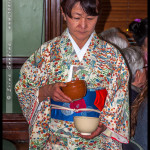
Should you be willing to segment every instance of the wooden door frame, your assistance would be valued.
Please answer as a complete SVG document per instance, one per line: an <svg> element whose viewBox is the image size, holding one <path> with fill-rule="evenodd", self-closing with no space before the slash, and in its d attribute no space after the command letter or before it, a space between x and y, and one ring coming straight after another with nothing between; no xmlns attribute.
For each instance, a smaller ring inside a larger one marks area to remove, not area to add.
<svg viewBox="0 0 150 150"><path fill-rule="evenodd" d="M60 1L62 0L45 0L45 42L50 40L54 38L55 37L60 36L63 31L62 32L63 26L62 28L63 24L63 18L61 14L60 5Z"/></svg>

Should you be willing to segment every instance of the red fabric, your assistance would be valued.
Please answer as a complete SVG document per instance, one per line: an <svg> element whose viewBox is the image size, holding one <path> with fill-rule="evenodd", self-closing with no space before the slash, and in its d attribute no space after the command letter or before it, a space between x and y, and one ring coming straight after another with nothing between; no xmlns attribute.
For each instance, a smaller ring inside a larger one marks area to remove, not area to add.
<svg viewBox="0 0 150 150"><path fill-rule="evenodd" d="M70 108L75 109L77 109L86 108L86 104L84 99L82 97L82 99L75 101L74 100L71 104L70 102ZM82 112L80 111L78 112L76 113L78 113Z"/></svg>
<svg viewBox="0 0 150 150"><path fill-rule="evenodd" d="M97 90L96 93L96 97L94 103L95 107L96 106L101 112L104 106L107 94L107 90L105 89L101 89L103 90Z"/></svg>

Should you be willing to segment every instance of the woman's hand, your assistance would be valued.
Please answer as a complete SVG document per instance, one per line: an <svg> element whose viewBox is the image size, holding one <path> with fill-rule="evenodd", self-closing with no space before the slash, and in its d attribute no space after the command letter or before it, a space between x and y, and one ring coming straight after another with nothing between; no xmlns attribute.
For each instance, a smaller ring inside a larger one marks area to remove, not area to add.
<svg viewBox="0 0 150 150"><path fill-rule="evenodd" d="M91 135L83 135L79 133L78 132L78 136L80 136L82 138L89 140L95 138L95 137L100 135L103 131L105 131L107 127L102 123L100 121L98 127L93 133L92 131Z"/></svg>
<svg viewBox="0 0 150 150"><path fill-rule="evenodd" d="M44 86L39 89L39 97L38 97L40 102L44 100L45 98L49 97L53 99L54 101L63 102L69 103L72 102L71 98L70 98L63 93L61 89L61 87L65 87L66 85L66 84L62 82L60 82L56 83L47 85Z"/></svg>

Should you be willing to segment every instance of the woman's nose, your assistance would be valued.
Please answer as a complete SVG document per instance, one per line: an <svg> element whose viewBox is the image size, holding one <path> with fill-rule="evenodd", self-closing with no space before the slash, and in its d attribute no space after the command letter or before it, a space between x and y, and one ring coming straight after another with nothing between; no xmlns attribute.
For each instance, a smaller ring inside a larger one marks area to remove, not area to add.
<svg viewBox="0 0 150 150"><path fill-rule="evenodd" d="M80 24L82 29L88 28L87 27L87 20L84 18L82 18Z"/></svg>

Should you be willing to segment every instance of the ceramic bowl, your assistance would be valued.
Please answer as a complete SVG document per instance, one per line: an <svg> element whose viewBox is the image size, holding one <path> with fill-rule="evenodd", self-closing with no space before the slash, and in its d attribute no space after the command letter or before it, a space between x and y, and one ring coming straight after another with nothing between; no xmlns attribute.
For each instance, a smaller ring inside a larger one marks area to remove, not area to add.
<svg viewBox="0 0 150 150"><path fill-rule="evenodd" d="M66 87L62 87L62 92L63 90L64 94L71 98L73 100L78 100L82 98L86 95L86 89L87 91L86 82L83 80L75 80L65 83L68 85Z"/></svg>
<svg viewBox="0 0 150 150"><path fill-rule="evenodd" d="M91 117L79 116L75 116L74 119L74 125L78 132L79 132L83 135L91 135L91 133L97 129L100 119L101 118Z"/></svg>

